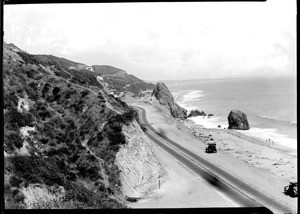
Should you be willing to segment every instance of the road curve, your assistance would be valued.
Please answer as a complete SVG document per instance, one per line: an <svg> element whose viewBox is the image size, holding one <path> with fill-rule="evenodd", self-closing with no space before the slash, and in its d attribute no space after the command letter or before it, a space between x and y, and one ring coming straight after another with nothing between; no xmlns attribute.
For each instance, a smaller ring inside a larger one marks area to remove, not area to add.
<svg viewBox="0 0 300 214"><path fill-rule="evenodd" d="M138 110L140 122L145 125L146 129L145 133L152 141L165 150L178 160L195 173L203 178L217 189L225 194L229 197L243 206L250 207L266 207L276 213L296 213L294 211L274 199L269 197L235 177L234 175L230 174L194 153L177 143L167 137L160 134L157 131L148 121L146 115L146 110L138 106L133 107Z"/></svg>

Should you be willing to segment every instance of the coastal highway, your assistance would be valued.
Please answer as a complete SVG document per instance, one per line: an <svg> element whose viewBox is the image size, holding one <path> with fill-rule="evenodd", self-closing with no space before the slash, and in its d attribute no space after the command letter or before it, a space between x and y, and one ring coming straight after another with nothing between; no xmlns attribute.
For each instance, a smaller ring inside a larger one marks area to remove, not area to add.
<svg viewBox="0 0 300 214"><path fill-rule="evenodd" d="M268 196L242 181L228 172L218 167L174 141L163 135L151 125L147 119L146 110L137 105L133 107L138 111L140 123L146 127L145 133L149 139L167 152L200 177L206 181L218 191L222 192L224 194L229 198L240 205L242 207L247 207L250 209L260 208L267 212L262 213L271 213L271 211L275 213L297 213L288 207L276 200Z"/></svg>

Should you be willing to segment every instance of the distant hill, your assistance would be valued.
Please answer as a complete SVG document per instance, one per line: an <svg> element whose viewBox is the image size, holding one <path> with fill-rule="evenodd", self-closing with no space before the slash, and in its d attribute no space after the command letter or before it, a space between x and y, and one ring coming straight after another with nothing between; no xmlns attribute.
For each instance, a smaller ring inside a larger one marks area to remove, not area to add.
<svg viewBox="0 0 300 214"><path fill-rule="evenodd" d="M119 94L123 92L131 92L135 95L137 96L138 95L143 91L149 90L153 90L154 86L155 85L151 83L147 83L131 74L127 74L127 72L123 70L107 65L92 65L93 71L96 75L100 75L106 83L108 83L107 87L112 91L117 94Z"/></svg>
<svg viewBox="0 0 300 214"><path fill-rule="evenodd" d="M12 51L17 52L18 55L22 58L25 63L37 64L39 65L40 64L44 66L53 65L66 69L69 69L70 66L77 67L84 66L84 64L75 62L64 58L58 57L51 55L38 55L30 54L22 50L13 44L12 43L8 44L4 43L4 48L5 48Z"/></svg>
<svg viewBox="0 0 300 214"><path fill-rule="evenodd" d="M13 44L8 44L4 43L4 47L13 52L16 52L21 57L23 62L45 66L49 66L55 69L60 70L60 75L63 75L64 77L71 76L68 78L75 78L77 82L84 82L79 79L81 77L77 78L78 74L72 75L75 71L80 72L82 77L84 76L83 73L88 73L88 75L95 77L94 81L98 81L101 85L105 85L109 90L112 94L119 95L125 92L130 92L137 96L143 91L149 90L153 90L155 84L147 83L131 74L127 74L124 70L107 65L98 65L88 66L82 63L75 62L64 58L58 57L51 55L38 55L30 54L24 51L17 47Z"/></svg>
<svg viewBox="0 0 300 214"><path fill-rule="evenodd" d="M102 75L116 75L127 74L127 72L123 70L116 68L112 66L106 65L95 65L91 66L93 69L95 73Z"/></svg>

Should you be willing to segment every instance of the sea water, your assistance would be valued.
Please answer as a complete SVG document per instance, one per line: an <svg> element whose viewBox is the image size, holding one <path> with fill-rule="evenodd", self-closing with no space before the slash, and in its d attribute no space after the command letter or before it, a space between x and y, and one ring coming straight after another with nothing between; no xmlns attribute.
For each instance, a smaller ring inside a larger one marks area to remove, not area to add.
<svg viewBox="0 0 300 214"><path fill-rule="evenodd" d="M215 116L209 117L198 116L189 118L194 122L207 128L216 128L220 125L222 129L228 127L228 122L227 117L231 110L236 109L244 112L247 116L250 127L250 130L244 131L238 131L244 134L254 136L263 140L267 143L280 145L292 149L296 151L297 147L297 121L296 108L297 104L296 93L296 78L259 78L237 79L201 80L181 81L170 81L165 83L173 95L177 103L189 111L197 109L203 111L207 114L212 114Z"/></svg>

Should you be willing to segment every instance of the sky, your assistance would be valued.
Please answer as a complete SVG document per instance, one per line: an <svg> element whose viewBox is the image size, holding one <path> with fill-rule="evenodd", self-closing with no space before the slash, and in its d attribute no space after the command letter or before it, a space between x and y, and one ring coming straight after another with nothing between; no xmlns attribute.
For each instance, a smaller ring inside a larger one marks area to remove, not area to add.
<svg viewBox="0 0 300 214"><path fill-rule="evenodd" d="M124 70L142 79L151 81L160 80L199 79L254 77L265 77L296 76L296 0L269 0L265 2L203 2L131 3L65 4L4 5L4 42L13 43L20 48L31 54L49 54L65 58L89 65L110 65Z"/></svg>

